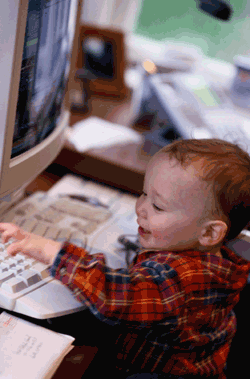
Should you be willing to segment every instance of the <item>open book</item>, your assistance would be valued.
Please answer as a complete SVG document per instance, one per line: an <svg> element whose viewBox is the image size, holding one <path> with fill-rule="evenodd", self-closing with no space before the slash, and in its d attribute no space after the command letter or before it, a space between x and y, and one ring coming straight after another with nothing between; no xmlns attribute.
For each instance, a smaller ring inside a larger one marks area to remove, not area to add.
<svg viewBox="0 0 250 379"><path fill-rule="evenodd" d="M53 376L66 354L74 347L72 343L75 339L70 336L57 333L36 325L2 311L0 315L0 378L9 379L49 379Z"/></svg>

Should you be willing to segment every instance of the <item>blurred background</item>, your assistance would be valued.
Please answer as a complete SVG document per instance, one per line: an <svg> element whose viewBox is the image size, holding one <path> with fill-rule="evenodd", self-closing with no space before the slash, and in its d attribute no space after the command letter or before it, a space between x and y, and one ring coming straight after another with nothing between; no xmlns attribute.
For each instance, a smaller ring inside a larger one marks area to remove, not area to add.
<svg viewBox="0 0 250 379"><path fill-rule="evenodd" d="M178 0L174 1L152 0L82 0L80 4L73 51L70 76L66 96L71 113L68 141L56 160L45 172L63 176L67 170L138 194L141 190L146 166L151 156L163 146L179 138L220 138L239 143L243 149L250 151L250 46L249 35L250 21L249 17L250 0ZM99 131L93 134L87 145L83 143L84 139L74 136L76 130L83 128L89 134L98 119L100 130L105 130L111 143L101 144ZM114 135L113 140L108 133L114 125L118 134L118 125L126 127L132 134L126 139L125 129L119 133L125 138L119 142ZM101 125L101 119L107 123Z"/></svg>

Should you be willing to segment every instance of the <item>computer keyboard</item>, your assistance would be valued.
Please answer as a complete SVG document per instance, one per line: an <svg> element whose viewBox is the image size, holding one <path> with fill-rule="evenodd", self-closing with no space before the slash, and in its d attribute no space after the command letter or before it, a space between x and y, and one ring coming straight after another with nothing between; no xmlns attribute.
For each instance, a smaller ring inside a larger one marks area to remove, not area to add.
<svg viewBox="0 0 250 379"><path fill-rule="evenodd" d="M19 253L11 257L7 254L6 250L10 243L2 244L1 242L0 247L0 271L1 269L0 278L0 300L1 306L9 310L13 310L15 300L32 290L39 287L43 284L53 280L48 271L49 266L35 260Z"/></svg>
<svg viewBox="0 0 250 379"><path fill-rule="evenodd" d="M137 235L137 228L135 212L135 203L137 198L112 189L108 190L107 187L91 184L82 181L83 189L81 194L60 194L53 196L44 192L37 192L22 201L11 209L5 215L1 217L0 222L12 222L19 226L26 231L57 241L68 241L85 248L92 254L102 251L106 257L107 263L111 268L119 268L126 267L126 254L118 240L120 236L126 234ZM35 260L28 258L20 252L13 257L8 256L6 252L8 244L0 244L0 307L39 319L51 318L64 315L85 309L84 305L76 300L70 290L59 281L51 277L48 270L49 266ZM103 196L98 196L101 192L103 187Z"/></svg>

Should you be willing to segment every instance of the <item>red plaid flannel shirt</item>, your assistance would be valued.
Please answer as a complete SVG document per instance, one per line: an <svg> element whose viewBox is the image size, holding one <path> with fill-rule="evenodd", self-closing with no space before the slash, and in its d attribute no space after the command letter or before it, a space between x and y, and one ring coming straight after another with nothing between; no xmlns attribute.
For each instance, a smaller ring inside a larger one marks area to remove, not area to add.
<svg viewBox="0 0 250 379"><path fill-rule="evenodd" d="M122 332L116 342L116 369L121 372L158 372L176 375L194 374L198 377L212 375L225 378L223 373L232 340L236 332L236 317L232 310L239 300L239 293L246 284L250 268L250 263L224 246L221 250L223 258L207 253L195 251L172 252L166 251L147 251L139 254L129 269L112 269L106 266L104 254L89 255L85 250L66 242L56 258L51 269L51 274L68 286L77 300L85 303L92 313L101 320L110 324L122 326Z"/></svg>

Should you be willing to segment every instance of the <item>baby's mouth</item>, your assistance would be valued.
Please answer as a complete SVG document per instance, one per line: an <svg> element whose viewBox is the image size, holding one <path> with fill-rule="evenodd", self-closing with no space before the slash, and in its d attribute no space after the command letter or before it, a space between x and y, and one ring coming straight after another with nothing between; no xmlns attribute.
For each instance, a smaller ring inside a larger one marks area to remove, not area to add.
<svg viewBox="0 0 250 379"><path fill-rule="evenodd" d="M146 236L144 235L150 234L150 231L148 231L140 226L139 225L138 232L141 236Z"/></svg>

